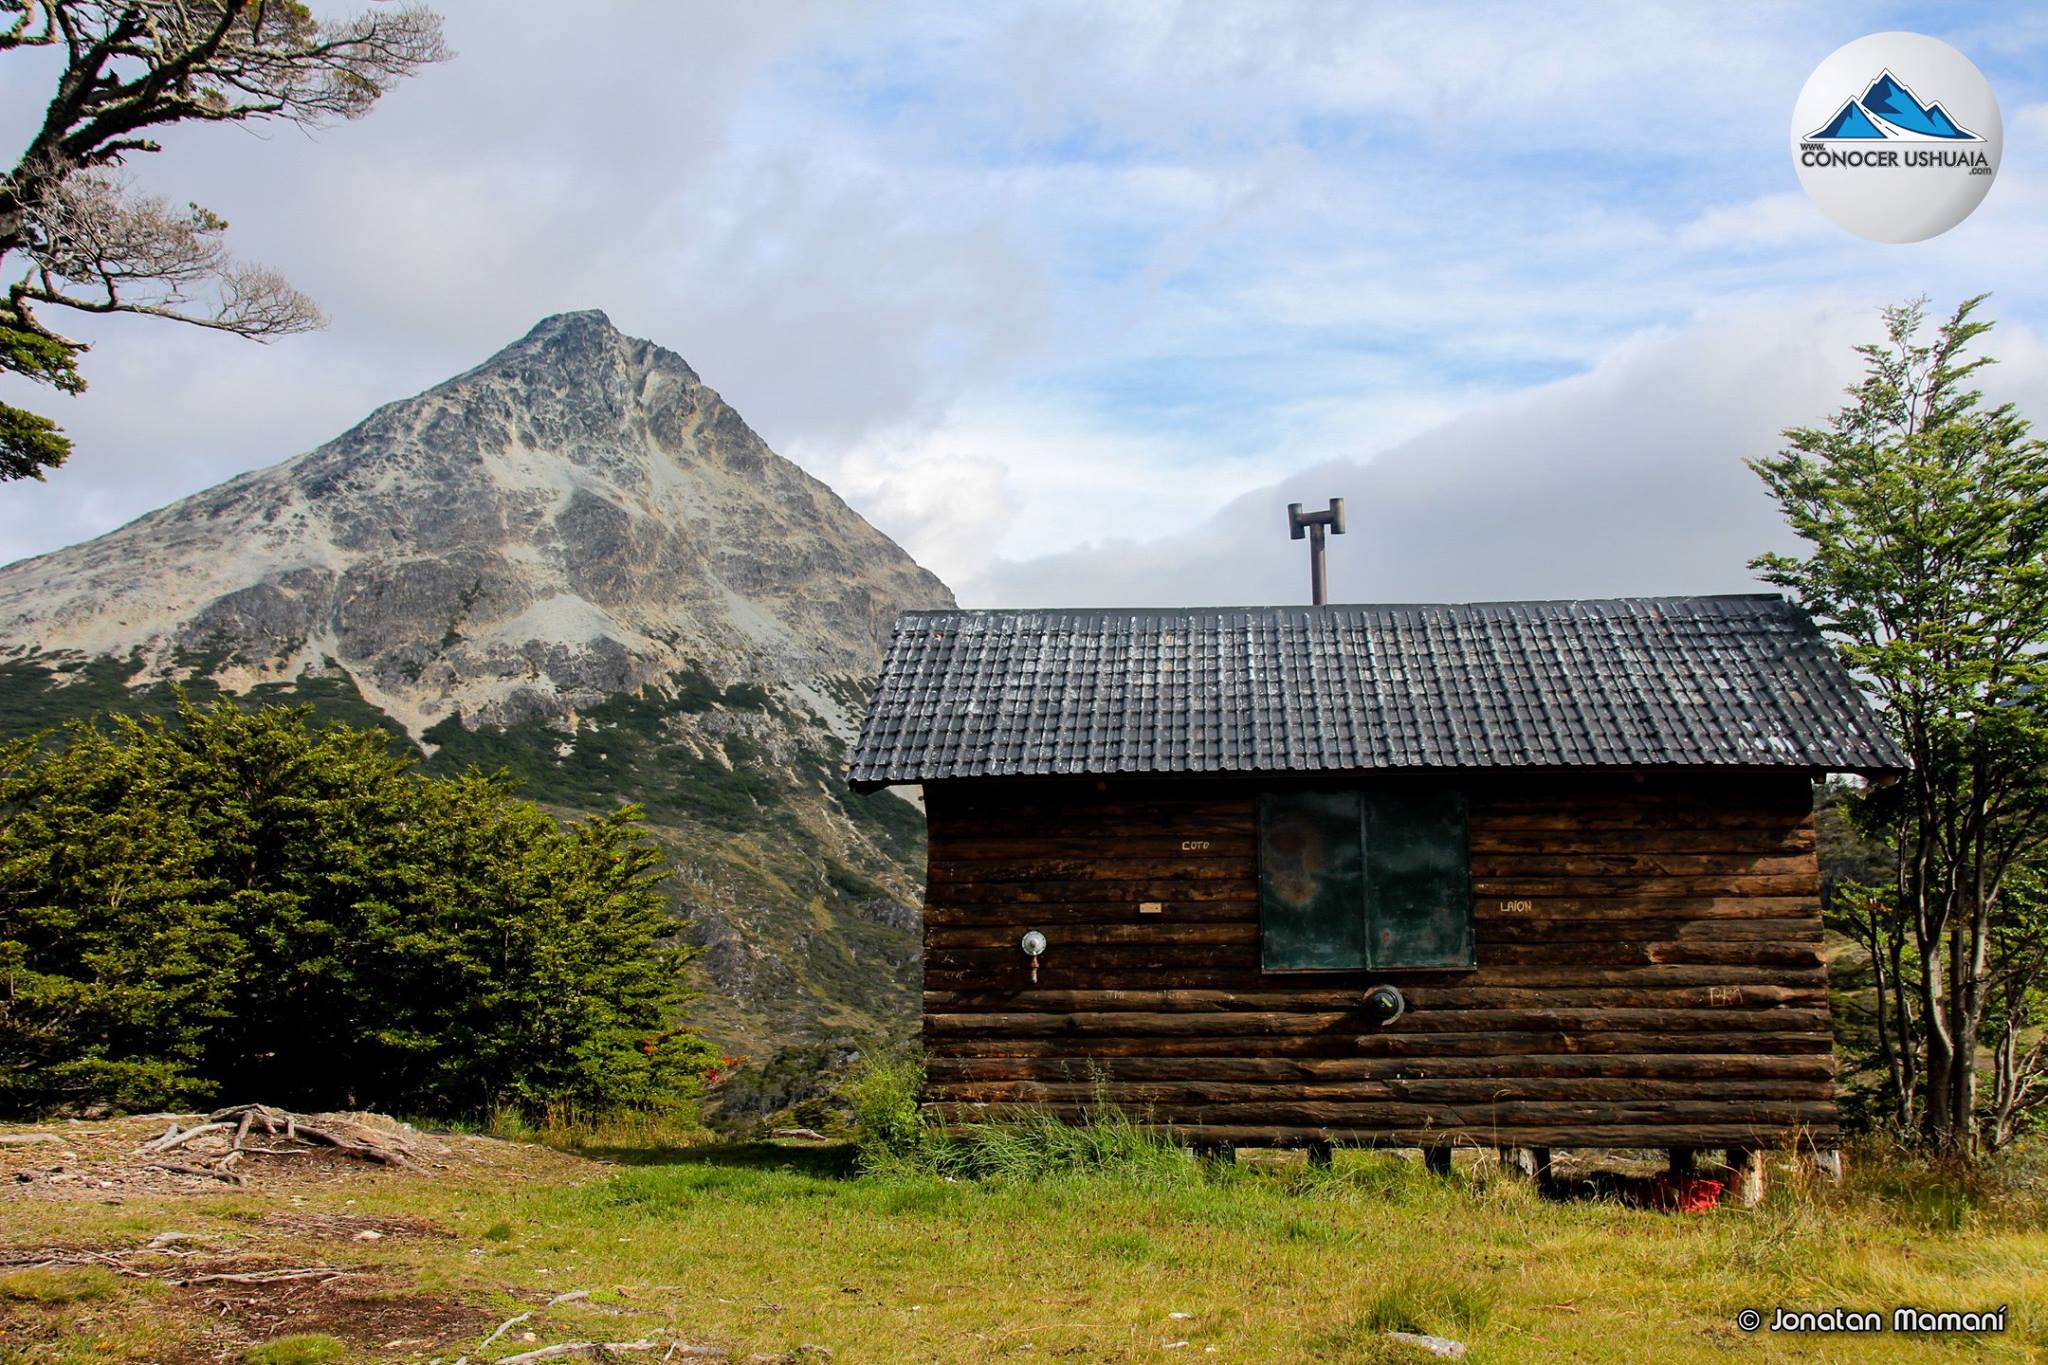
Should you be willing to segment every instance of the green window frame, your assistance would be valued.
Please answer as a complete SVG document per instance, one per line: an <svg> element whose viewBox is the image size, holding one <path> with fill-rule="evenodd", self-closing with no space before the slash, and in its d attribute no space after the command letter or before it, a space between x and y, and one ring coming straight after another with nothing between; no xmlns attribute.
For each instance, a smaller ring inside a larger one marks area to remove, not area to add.
<svg viewBox="0 0 2048 1365"><path fill-rule="evenodd" d="M1477 965L1471 889L1467 804L1460 788L1372 788L1267 792L1257 802L1262 969L1268 972L1471 969Z"/></svg>

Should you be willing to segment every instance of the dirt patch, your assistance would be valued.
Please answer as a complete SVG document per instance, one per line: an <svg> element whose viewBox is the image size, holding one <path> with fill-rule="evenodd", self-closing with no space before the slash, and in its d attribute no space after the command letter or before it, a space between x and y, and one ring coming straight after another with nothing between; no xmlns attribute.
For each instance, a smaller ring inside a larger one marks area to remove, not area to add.
<svg viewBox="0 0 2048 1365"><path fill-rule="evenodd" d="M378 1115L352 1115L352 1121L385 1126L404 1135L416 1156L405 1165L373 1165L331 1149L314 1148L282 1154L249 1150L234 1166L239 1185L210 1173L203 1154L185 1150L144 1154L137 1149L163 1136L174 1122L189 1127L200 1115L152 1115L126 1119L0 1127L0 1206L11 1200L122 1203L133 1197L215 1195L233 1189L307 1193L344 1186L405 1181L486 1169L499 1178L526 1181L542 1171L558 1175L568 1166L589 1167L584 1160L530 1145L474 1136L419 1133Z"/></svg>
<svg viewBox="0 0 2048 1365"><path fill-rule="evenodd" d="M138 1247L51 1246L0 1253L0 1276L24 1270L92 1273L161 1285L148 1301L151 1318L167 1328L173 1320L185 1323L181 1345L164 1347L163 1365L239 1360L248 1347L292 1333L324 1333L397 1359L473 1342L491 1315L473 1305L404 1288L383 1271L317 1255L288 1259L273 1254L231 1252L226 1238L210 1234L165 1233ZM354 1241L366 1233L387 1236L446 1235L426 1220L308 1217L274 1219L295 1238L311 1236ZM37 1329L33 1304L0 1304L0 1331L30 1335Z"/></svg>
<svg viewBox="0 0 2048 1365"><path fill-rule="evenodd" d="M0 1276L29 1269L16 1297L0 1296L0 1341L76 1345L85 1341L157 1365L206 1365L239 1361L251 1346L296 1333L327 1334L348 1343L354 1356L382 1361L450 1360L470 1349L503 1317L442 1291L419 1288L419 1264L437 1262L458 1234L411 1209L428 1212L462 1200L452 1190L576 1184L602 1173L606 1165L539 1146L466 1135L420 1133L375 1116L347 1115L350 1124L388 1124L405 1146L402 1161L385 1163L301 1144L288 1155L256 1149L290 1147L290 1135L242 1133L249 1141L232 1168L240 1183L208 1174L238 1137L233 1127L169 1149L161 1145L175 1120L183 1132L204 1116L153 1115L127 1119L0 1127L0 1185ZM167 1163L191 1164L195 1173L164 1169ZM125 1206L117 1212L85 1209L90 1204ZM143 1216L150 1233L127 1232Z"/></svg>
<svg viewBox="0 0 2048 1365"><path fill-rule="evenodd" d="M489 1326L491 1314L458 1301L397 1289L379 1276L360 1275L338 1280L195 1286L179 1292L180 1306L209 1321L199 1341L186 1348L184 1355L168 1357L166 1364L238 1361L249 1346L293 1333L326 1333L387 1358L425 1356L473 1344Z"/></svg>
<svg viewBox="0 0 2048 1365"><path fill-rule="evenodd" d="M259 1226L289 1237L309 1240L370 1242L393 1238L450 1238L454 1234L427 1219L416 1217L378 1217L323 1213L278 1212L265 1216Z"/></svg>

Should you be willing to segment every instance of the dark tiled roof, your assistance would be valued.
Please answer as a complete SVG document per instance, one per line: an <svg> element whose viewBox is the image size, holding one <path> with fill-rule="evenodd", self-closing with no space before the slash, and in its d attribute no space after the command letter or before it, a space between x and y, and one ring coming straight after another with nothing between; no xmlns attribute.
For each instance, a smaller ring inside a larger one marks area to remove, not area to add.
<svg viewBox="0 0 2048 1365"><path fill-rule="evenodd" d="M848 778L857 786L994 776L1538 766L1761 765L1877 774L1906 767L1872 710L1803 612L1776 595L1471 604L1099 610L912 611L899 618Z"/></svg>

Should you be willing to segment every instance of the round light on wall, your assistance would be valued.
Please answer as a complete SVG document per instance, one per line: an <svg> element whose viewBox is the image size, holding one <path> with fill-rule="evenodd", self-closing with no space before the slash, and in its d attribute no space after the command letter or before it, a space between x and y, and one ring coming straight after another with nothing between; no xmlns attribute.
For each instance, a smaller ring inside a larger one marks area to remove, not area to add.
<svg viewBox="0 0 2048 1365"><path fill-rule="evenodd" d="M1023 952L1029 956L1031 971L1031 980L1034 984L1038 981L1039 959L1047 947L1047 938L1038 930L1029 930L1023 936L1019 944Z"/></svg>

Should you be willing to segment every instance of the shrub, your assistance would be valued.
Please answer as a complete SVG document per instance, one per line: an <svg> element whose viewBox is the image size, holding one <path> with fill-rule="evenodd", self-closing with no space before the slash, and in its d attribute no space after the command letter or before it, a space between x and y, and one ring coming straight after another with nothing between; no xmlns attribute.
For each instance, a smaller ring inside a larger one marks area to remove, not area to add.
<svg viewBox="0 0 2048 1365"><path fill-rule="evenodd" d="M666 868L632 808L565 825L516 795L504 776L420 777L384 734L337 725L309 731L306 708L243 709L223 701L203 710L182 702L176 715L72 726L59 744L0 745L0 1113L95 1102L130 1108L187 1105L232 1095L303 1107L374 1107L424 1116L483 1112L492 1106L662 1109L688 1105L717 1053L681 1026L679 929L657 888Z"/></svg>
<svg viewBox="0 0 2048 1365"><path fill-rule="evenodd" d="M923 1084L923 1069L914 1059L870 1057L859 1066L843 1091L850 1107L863 1170L878 1171L925 1165L943 1139L920 1110L919 1099Z"/></svg>
<svg viewBox="0 0 2048 1365"><path fill-rule="evenodd" d="M1131 1115L1111 1105L1093 1108L1082 1122L1069 1122L1050 1113L1038 1112L1005 1122L970 1125L962 1134L962 1164L980 1179L1030 1181L1058 1174L1104 1172L1170 1183L1205 1179L1201 1164L1187 1147L1168 1133L1140 1125Z"/></svg>
<svg viewBox="0 0 2048 1365"><path fill-rule="evenodd" d="M1094 1106L1082 1122L1070 1122L1049 1112L1031 1112L1000 1122L963 1124L951 1131L929 1120L918 1104L924 1080L921 1064L911 1058L878 1058L863 1063L843 1093L852 1110L863 1171L880 1174L923 1173L982 1180L1023 1182L1066 1173L1105 1172L1175 1181L1204 1179L1201 1162L1171 1134L1144 1126L1126 1112L1106 1103Z"/></svg>

